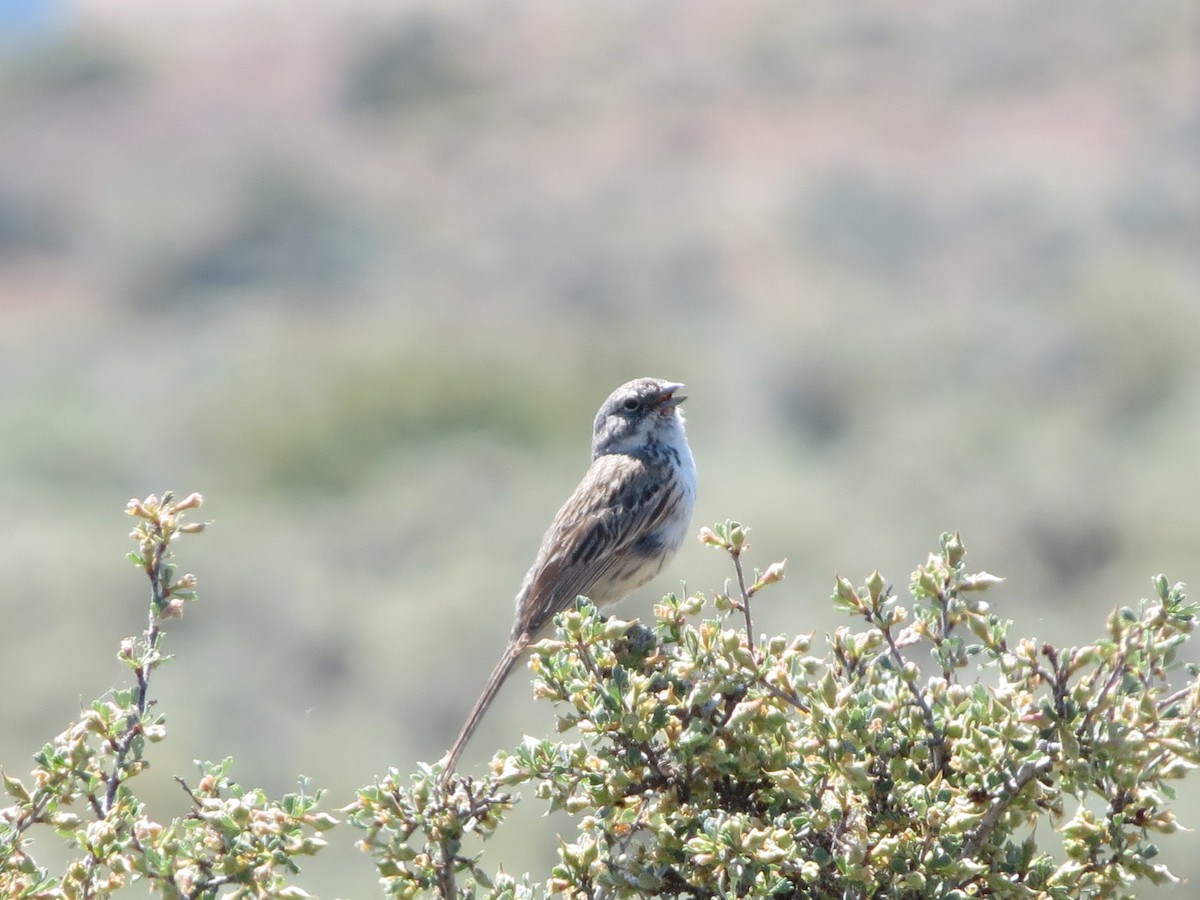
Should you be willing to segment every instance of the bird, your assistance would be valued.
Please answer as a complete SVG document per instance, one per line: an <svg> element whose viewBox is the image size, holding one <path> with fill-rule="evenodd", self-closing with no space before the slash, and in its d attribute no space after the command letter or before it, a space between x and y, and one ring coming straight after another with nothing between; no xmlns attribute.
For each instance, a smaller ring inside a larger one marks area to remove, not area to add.
<svg viewBox="0 0 1200 900"><path fill-rule="evenodd" d="M555 515L516 596L514 621L506 647L447 755L442 771L443 780L453 774L460 756L493 700L525 651L556 614L568 608L582 594L600 609L617 603L658 575L676 555L689 529L697 491L696 468L684 427L682 384L644 376L617 387L600 406L593 423L590 464L578 486Z"/></svg>

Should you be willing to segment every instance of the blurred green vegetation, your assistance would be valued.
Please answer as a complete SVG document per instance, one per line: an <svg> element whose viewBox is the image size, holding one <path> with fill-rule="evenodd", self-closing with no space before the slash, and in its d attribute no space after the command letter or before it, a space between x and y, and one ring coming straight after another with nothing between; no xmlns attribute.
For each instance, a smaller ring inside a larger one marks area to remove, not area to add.
<svg viewBox="0 0 1200 900"><path fill-rule="evenodd" d="M303 367L282 360L265 373L249 373L254 392L224 410L222 428L211 436L215 455L239 456L247 490L272 489L301 496L316 491L339 493L362 490L372 479L376 469L392 457L420 451L423 446L448 444L463 436L508 446L520 452L559 452L572 449L573 443L563 427L574 410L562 384L538 382L508 359L495 359L486 380L457 360L427 350L392 346L365 352L310 352Z"/></svg>
<svg viewBox="0 0 1200 900"><path fill-rule="evenodd" d="M60 32L6 48L0 66L0 534L0 671L6 679L0 761L15 768L120 673L111 656L116 639L141 627L140 586L124 566L124 500L153 490L204 491L214 525L180 563L201 577L201 602L172 638L178 660L161 677L175 760L158 770L165 805L179 801L169 775L232 753L242 780L280 794L303 772L338 795L386 769L441 755L511 627L511 598L552 514L585 467L593 411L615 383L646 373L687 381L689 429L702 480L697 522L753 520L762 558L791 558L786 588L761 610L763 631L826 630L833 572L857 578L877 567L898 584L940 531L954 530L1010 579L994 602L1037 609L1047 639L1070 645L1077 625L1147 592L1154 573L1200 585L1195 444L1200 435L1200 190L1194 6L1183 2L972 5L913 13L880 4L810 10L757 3L621 9L510 4L486 10L356 2L305 11L267 1L217 11L172 2L78 11ZM498 746L550 728L516 678L478 734L468 769ZM545 867L553 824L527 803L494 845L507 861ZM719 588L726 573L690 545L665 577L621 608L631 618L682 577L698 589ZM371 895L370 867L350 851L315 862L326 895ZM458 635L460 657L439 657L429 636ZM1200 878L1196 860L1177 859L1171 868ZM72 650L52 672L44 661L62 646ZM358 720L378 723L371 733L341 731ZM1195 799L1180 818L1200 822Z"/></svg>
<svg viewBox="0 0 1200 900"><path fill-rule="evenodd" d="M376 23L352 39L353 50L344 77L340 100L343 109L361 123L387 125L391 120L423 108L442 112L449 105L470 97L483 87L482 82L472 73L468 47L462 45L462 31L452 17L435 17L427 12L416 12L395 22Z"/></svg>

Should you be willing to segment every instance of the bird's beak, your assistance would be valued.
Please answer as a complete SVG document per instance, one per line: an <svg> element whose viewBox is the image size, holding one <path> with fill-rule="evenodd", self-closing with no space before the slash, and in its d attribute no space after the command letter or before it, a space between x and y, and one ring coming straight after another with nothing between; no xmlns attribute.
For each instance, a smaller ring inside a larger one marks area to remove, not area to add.
<svg viewBox="0 0 1200 900"><path fill-rule="evenodd" d="M664 414L668 413L674 409L687 399L686 395L678 395L674 393L685 386L681 383L669 383L662 386L660 396L657 405L660 411Z"/></svg>

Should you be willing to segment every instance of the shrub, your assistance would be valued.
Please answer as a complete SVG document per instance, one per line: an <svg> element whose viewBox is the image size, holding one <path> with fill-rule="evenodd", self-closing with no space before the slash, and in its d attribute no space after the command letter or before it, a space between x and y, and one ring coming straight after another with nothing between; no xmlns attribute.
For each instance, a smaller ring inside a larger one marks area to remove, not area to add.
<svg viewBox="0 0 1200 900"><path fill-rule="evenodd" d="M911 577L911 607L903 607L878 572L859 586L838 578L832 600L850 619L820 643L811 635L755 638L750 605L759 592L784 579L783 562L745 576L746 528L729 522L701 532L702 541L731 555L736 589L711 596L664 597L650 627L599 615L584 599L556 620L556 634L533 650L538 695L560 706L562 730L577 728L577 741L531 741L494 757L489 775L476 780L423 764L413 776L393 768L341 810L375 860L384 890L390 896L718 897L1059 898L1131 896L1133 885L1173 878L1155 859L1155 837L1175 831L1170 783L1200 763L1200 680L1177 659L1196 616L1181 587L1156 578L1154 598L1111 614L1103 638L1065 649L1009 637L1011 628L980 596L1000 579L965 569L962 541L950 534ZM319 851L338 818L319 809L323 794L306 784L278 801L230 780L230 761L202 764L195 785L178 779L192 806L184 817L157 823L131 788L151 744L166 736L148 689L161 662L164 627L194 595L195 578L175 575L173 542L204 527L182 521L201 498L131 500L135 561L152 585L147 630L122 642L118 657L132 671L133 687L109 692L37 755L30 782L4 774L11 805L0 811L0 897L102 897L139 880L168 897L307 897L293 882L302 857ZM572 818L574 833L562 835L558 864L545 881L489 873L469 845L495 833L521 784ZM60 874L40 868L30 853L30 836L55 832L76 854Z"/></svg>

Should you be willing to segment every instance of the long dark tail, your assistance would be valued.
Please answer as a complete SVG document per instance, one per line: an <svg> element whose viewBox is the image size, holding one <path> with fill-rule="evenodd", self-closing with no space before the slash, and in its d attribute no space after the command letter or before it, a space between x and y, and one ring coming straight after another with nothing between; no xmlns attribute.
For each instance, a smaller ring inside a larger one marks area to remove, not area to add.
<svg viewBox="0 0 1200 900"><path fill-rule="evenodd" d="M518 636L511 640L492 672L482 692L448 753L442 775L443 779L448 778L455 770L458 760L478 725L502 686L516 665L529 642L528 637Z"/></svg>

